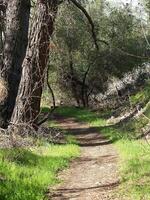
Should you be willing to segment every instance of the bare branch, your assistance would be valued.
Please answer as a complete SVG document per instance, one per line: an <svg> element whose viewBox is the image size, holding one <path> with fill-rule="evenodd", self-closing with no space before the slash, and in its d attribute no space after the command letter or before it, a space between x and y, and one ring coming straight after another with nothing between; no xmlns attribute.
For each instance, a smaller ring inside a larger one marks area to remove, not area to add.
<svg viewBox="0 0 150 200"><path fill-rule="evenodd" d="M46 114L46 115L41 121L37 122L37 126L39 126L46 122L49 118L50 120L50 118L52 114L56 108L57 107L53 107L50 111L50 112Z"/></svg>
<svg viewBox="0 0 150 200"><path fill-rule="evenodd" d="M56 106L55 96L53 91L49 82L49 72L50 66L49 64L47 71L47 85L51 94L53 103L53 108L57 107Z"/></svg>
<svg viewBox="0 0 150 200"><path fill-rule="evenodd" d="M75 6L81 10L86 17L89 22L91 27L92 35L95 45L96 49L99 50L99 46L97 42L98 41L96 35L95 30L95 26L92 19L84 7L79 3L75 0L70 0Z"/></svg>

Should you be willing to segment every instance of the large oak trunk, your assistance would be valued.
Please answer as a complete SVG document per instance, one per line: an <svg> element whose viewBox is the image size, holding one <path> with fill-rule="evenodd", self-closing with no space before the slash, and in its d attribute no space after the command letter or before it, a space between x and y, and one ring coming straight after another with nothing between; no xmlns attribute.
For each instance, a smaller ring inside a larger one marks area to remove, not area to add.
<svg viewBox="0 0 150 200"><path fill-rule="evenodd" d="M29 25L30 9L30 0L9 0L8 2L7 0L6 21L5 40L4 44L3 57L3 61L0 66L0 126L5 126L10 119L13 111L17 94L20 80L21 77L22 65L25 56L28 39L28 29Z"/></svg>
<svg viewBox="0 0 150 200"><path fill-rule="evenodd" d="M43 86L43 82L47 71L47 66L49 55L49 44L50 36L52 35L53 31L54 20L56 15L57 7L57 0L37 0L37 6L31 30L29 36L29 42L25 59L23 63L23 67L22 76L20 84L15 108L12 117L12 124L28 123L32 125L36 125L37 118L40 111L40 104Z"/></svg>

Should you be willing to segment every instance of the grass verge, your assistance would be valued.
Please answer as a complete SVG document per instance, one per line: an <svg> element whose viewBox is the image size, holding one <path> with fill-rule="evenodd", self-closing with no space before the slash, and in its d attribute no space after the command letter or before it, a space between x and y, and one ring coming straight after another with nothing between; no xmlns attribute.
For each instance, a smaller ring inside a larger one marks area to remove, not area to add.
<svg viewBox="0 0 150 200"><path fill-rule="evenodd" d="M12 149L0 149L0 200L40 200L44 199L48 186L52 186L61 181L57 177L57 171L68 167L69 161L75 157L79 156L79 147L73 143L73 138L68 139L68 144L64 145L55 145L46 143L42 146L37 147L29 149L16 148Z"/></svg>
<svg viewBox="0 0 150 200"><path fill-rule="evenodd" d="M98 113L90 112L89 110L73 108L59 108L56 112L67 117L73 117L82 122L86 122L90 124L90 126L97 127L99 131L103 133L107 137L112 140L114 144L118 150L120 157L120 170L121 182L119 190L120 194L127 196L127 199L134 200L150 200L150 146L146 142L142 141L138 141L133 139L139 132L141 128L146 123L144 119L140 118L138 121L133 119L125 124L113 125L108 125L106 121L111 112L103 113Z"/></svg>

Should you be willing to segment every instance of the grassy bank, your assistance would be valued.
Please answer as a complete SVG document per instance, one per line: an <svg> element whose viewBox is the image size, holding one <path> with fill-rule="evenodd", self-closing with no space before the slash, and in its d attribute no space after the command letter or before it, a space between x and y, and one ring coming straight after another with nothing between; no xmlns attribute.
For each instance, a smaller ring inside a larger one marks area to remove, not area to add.
<svg viewBox="0 0 150 200"><path fill-rule="evenodd" d="M150 146L146 142L134 140L135 136L139 134L141 127L145 125L145 120L141 118L138 121L133 119L130 121L124 124L115 125L111 125L107 124L106 119L110 116L110 112L101 113L97 113L91 112L87 110L82 109L82 110L75 108L60 108L57 112L62 115L70 117L74 117L80 121L89 123L91 127L92 126L97 127L99 131L106 135L106 137L110 138L118 150L120 157L120 164L119 162L120 170L121 182L120 187L120 191L121 195L125 195L131 200L150 200Z"/></svg>
<svg viewBox="0 0 150 200"><path fill-rule="evenodd" d="M1 149L0 152L0 200L39 200L44 199L48 186L52 186L58 183L57 174L58 170L61 170L67 167L70 160L75 157L79 155L79 150L78 146L69 144L67 145L62 145L62 146L46 144L46 146L38 147L31 149L15 149L11 150Z"/></svg>

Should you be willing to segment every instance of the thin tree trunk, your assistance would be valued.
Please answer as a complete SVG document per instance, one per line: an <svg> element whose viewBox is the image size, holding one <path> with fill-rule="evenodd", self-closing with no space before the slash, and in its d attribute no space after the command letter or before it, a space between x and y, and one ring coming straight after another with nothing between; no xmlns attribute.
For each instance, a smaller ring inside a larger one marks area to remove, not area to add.
<svg viewBox="0 0 150 200"><path fill-rule="evenodd" d="M83 108L84 107L88 107L88 98L86 86L86 82L87 76L90 70L91 66L92 65L89 65L84 75L83 79L81 92L82 94L81 93L82 99Z"/></svg>
<svg viewBox="0 0 150 200"><path fill-rule="evenodd" d="M71 80L70 79L71 83L71 87L72 93L76 101L78 107L79 105L80 107L80 98L78 97L77 84L75 81L75 75L73 66L73 62L72 53L70 49L69 50L69 66L70 70Z"/></svg>
<svg viewBox="0 0 150 200"><path fill-rule="evenodd" d="M47 70L47 85L51 94L52 98L53 106L54 109L56 106L56 102L54 93L52 88L49 82L49 78L50 64Z"/></svg>
<svg viewBox="0 0 150 200"><path fill-rule="evenodd" d="M47 70L47 65L49 57L49 41L54 29L54 21L56 16L57 8L57 0L37 0L37 6L36 11L33 22L32 27L30 31L29 42L25 59L23 65L22 77L21 80L15 108L11 120L13 124L28 123L36 127L37 120L40 110L40 105L43 86L44 78L46 74Z"/></svg>
<svg viewBox="0 0 150 200"><path fill-rule="evenodd" d="M28 32L30 13L30 0L9 0L8 2L7 0L6 21L6 28L4 48L3 55L4 55L4 59L0 66L0 121L0 126L5 126L10 119L13 111L17 94L18 90L19 82L20 82L22 65L25 55L28 41Z"/></svg>

